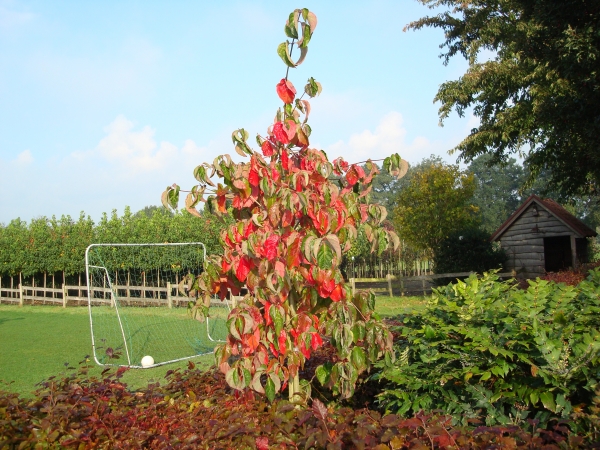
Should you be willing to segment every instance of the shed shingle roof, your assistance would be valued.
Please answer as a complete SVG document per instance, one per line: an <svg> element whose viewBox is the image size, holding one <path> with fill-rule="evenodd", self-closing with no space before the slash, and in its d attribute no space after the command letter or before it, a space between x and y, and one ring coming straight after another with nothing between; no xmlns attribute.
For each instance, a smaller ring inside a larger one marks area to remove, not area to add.
<svg viewBox="0 0 600 450"><path fill-rule="evenodd" d="M576 233L583 237L595 237L597 233L570 213L558 203L551 199L542 199L535 195L531 195L497 230L493 234L490 239L492 241L498 240L513 223L531 204L535 202L559 220Z"/></svg>

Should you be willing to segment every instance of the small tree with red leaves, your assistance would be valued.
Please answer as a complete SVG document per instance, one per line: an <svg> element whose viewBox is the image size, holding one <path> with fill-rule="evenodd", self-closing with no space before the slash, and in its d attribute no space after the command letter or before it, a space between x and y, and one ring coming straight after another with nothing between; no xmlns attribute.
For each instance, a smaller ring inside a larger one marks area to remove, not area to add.
<svg viewBox="0 0 600 450"><path fill-rule="evenodd" d="M222 233L223 255L210 257L202 274L189 283L198 299L194 307L196 313L206 315L212 295L217 294L224 300L229 291L237 296L244 287L248 292L230 313L227 321L229 333L226 343L215 349L216 360L229 385L240 390L250 388L272 399L287 386L290 400L310 395L309 382L299 380L299 370L326 338L336 350L335 359L317 368L319 382L345 398L352 396L358 376L383 356L389 361L393 358L391 334L374 312L375 298L373 292L361 291L353 295L339 268L344 252L348 251L357 235L357 226L362 223L373 250L381 253L391 244L398 247L398 239L395 233L380 226L387 214L385 207L368 202L372 179L380 171L372 160L351 165L339 157L331 162L323 151L308 147L311 129L307 123L311 105L303 96L313 98L321 92L321 85L310 77L300 98L287 76L276 85L276 92L283 103L266 137L256 136L260 152L251 149L247 142L248 134L243 128L232 133L236 152L250 161L236 164L228 154L217 157L212 164L204 163L193 171L199 183L186 195L185 206L190 213L198 215L196 207L200 202L206 202L208 209L218 215L226 214L229 206L236 221ZM308 44L317 24L316 16L305 8L291 12L285 26L286 35L292 40L279 44L278 53L289 69L298 66L305 58ZM407 164L396 154L383 160L383 168L400 177L407 169ZM163 193L163 205L176 208L180 187L173 185ZM291 55L295 45L300 51L300 58L294 62ZM223 182L215 185L211 179L216 174Z"/></svg>

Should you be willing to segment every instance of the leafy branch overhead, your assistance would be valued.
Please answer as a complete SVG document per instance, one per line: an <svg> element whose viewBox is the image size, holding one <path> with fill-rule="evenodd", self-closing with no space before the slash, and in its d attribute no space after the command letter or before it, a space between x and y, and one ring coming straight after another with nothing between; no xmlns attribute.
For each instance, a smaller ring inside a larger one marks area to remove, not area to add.
<svg viewBox="0 0 600 450"><path fill-rule="evenodd" d="M461 116L471 109L480 122L454 150L460 153L460 158L468 162L482 154L492 154L494 163L507 161L510 154L515 152L524 156L534 179L538 173L549 170L551 186L566 195L597 192L600 184L600 121L597 116L600 99L600 7L598 1L580 0L534 0L418 0L431 8L447 8L447 10L411 23L406 28L416 30L426 27L441 28L445 34L443 58L446 64L452 56L461 55L469 61L469 67L461 78L441 84L435 100L440 102L439 116L443 122L454 110Z"/></svg>
<svg viewBox="0 0 600 450"><path fill-rule="evenodd" d="M248 292L228 317L229 336L226 343L216 350L217 363L230 386L242 390L248 387L271 398L287 387L290 400L310 396L309 383L298 376L307 359L328 338L337 351L334 360L318 368L318 380L344 398L351 396L359 376L383 355L390 362L392 358L392 335L374 314L374 293L361 291L353 295L339 268L344 254L349 251L357 235L357 228L362 225L373 250L380 253L390 246L398 247L400 241L395 233L381 226L387 215L386 208L368 201L374 177L380 172L374 161L351 164L340 158L330 161L324 151L309 147L311 127L307 124L311 109L309 100L320 94L321 84L310 77L300 96L287 75L274 88L282 104L265 135L256 135L257 151L249 144L249 133L242 127L231 134L236 153L249 160L241 163L234 162L229 155L220 155L211 163L204 163L194 169L194 175L199 184L186 193L185 208L192 214L198 215L197 206L204 201L208 210L219 216L231 212L236 221L221 233L223 255L211 257L203 273L195 281L195 287L201 294L193 310L199 315L207 314L211 297L216 293L222 300L230 293L237 296L245 288ZM285 25L286 36L291 39L278 46L278 53L289 70L304 60L317 23L316 15L306 9L298 9L291 13ZM409 165L396 154L384 159L383 168L398 177L405 173ZM172 185L162 194L165 207L176 207L180 193L179 185ZM292 58L294 47L300 48L300 56L295 62ZM215 184L212 180L216 175L222 181Z"/></svg>

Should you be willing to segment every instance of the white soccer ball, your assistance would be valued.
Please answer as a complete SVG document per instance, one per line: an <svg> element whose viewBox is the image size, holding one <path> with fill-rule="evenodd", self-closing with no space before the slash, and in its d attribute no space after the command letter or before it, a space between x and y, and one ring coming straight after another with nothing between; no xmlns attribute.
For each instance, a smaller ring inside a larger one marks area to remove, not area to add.
<svg viewBox="0 0 600 450"><path fill-rule="evenodd" d="M153 365L154 365L154 360L152 356L147 355L142 358L141 363L142 367L145 368L149 367Z"/></svg>

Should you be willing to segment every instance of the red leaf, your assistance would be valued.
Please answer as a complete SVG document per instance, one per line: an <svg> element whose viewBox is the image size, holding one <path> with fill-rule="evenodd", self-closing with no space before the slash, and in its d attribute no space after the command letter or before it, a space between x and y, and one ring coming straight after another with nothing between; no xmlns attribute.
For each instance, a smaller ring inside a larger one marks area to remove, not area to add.
<svg viewBox="0 0 600 450"><path fill-rule="evenodd" d="M296 133L296 123L292 120L288 120L285 122L278 122L274 124L273 129L273 134L277 140L283 144L288 144L292 140Z"/></svg>
<svg viewBox="0 0 600 450"><path fill-rule="evenodd" d="M265 157L269 157L273 155L274 153L274 148L271 142L267 140L266 140L262 143L261 147L263 154Z"/></svg>
<svg viewBox="0 0 600 450"><path fill-rule="evenodd" d="M279 349L280 353L285 354L286 352L286 344L287 336L285 330L282 329L278 338Z"/></svg>
<svg viewBox="0 0 600 450"><path fill-rule="evenodd" d="M261 437L257 437L255 440L257 450L268 450L269 448L269 441L267 437L263 436Z"/></svg>
<svg viewBox="0 0 600 450"><path fill-rule="evenodd" d="M249 335L248 339L247 340L247 345L251 351L253 351L258 347L260 340L260 331L258 327L257 327L252 335Z"/></svg>
<svg viewBox="0 0 600 450"><path fill-rule="evenodd" d="M276 90L278 95L283 102L287 104L291 104L294 99L296 94L296 90L292 83L286 79L282 79L276 86Z"/></svg>
<svg viewBox="0 0 600 450"><path fill-rule="evenodd" d="M244 255L240 260L238 266L236 270L236 276L240 282L244 282L253 265L252 261L249 257Z"/></svg>
<svg viewBox="0 0 600 450"><path fill-rule="evenodd" d="M289 170L289 159L288 154L286 150L283 150L281 153L281 158L282 166L284 170Z"/></svg>
<svg viewBox="0 0 600 450"><path fill-rule="evenodd" d="M308 359L310 358L310 351L309 349L303 341L300 346L300 350L307 360Z"/></svg>
<svg viewBox="0 0 600 450"><path fill-rule="evenodd" d="M323 342L321 337L319 333L315 332L316 333L312 333L311 338L311 345L313 350L317 350L322 344Z"/></svg>
<svg viewBox="0 0 600 450"><path fill-rule="evenodd" d="M327 279L322 282L319 287L319 295L324 298L330 297L330 296L332 292L335 288L335 281L331 279Z"/></svg>
<svg viewBox="0 0 600 450"><path fill-rule="evenodd" d="M335 302L339 301L343 298L344 290L341 285L342 284L338 284L333 290L330 295L331 300Z"/></svg>
<svg viewBox="0 0 600 450"><path fill-rule="evenodd" d="M258 186L259 182L259 176L258 172L254 169L251 169L249 173L249 175L248 180L251 186Z"/></svg>
<svg viewBox="0 0 600 450"><path fill-rule="evenodd" d="M328 412L327 408L322 402L317 399L314 399L312 405L312 409L313 413L317 418L321 420L325 420L328 414Z"/></svg>
<svg viewBox="0 0 600 450"><path fill-rule="evenodd" d="M316 218L312 221L321 235L326 234L329 230L329 215L325 210L321 209L317 211Z"/></svg>
<svg viewBox="0 0 600 450"><path fill-rule="evenodd" d="M273 344L271 343L269 343L269 346L272 353L276 358L279 354L277 350Z"/></svg>
<svg viewBox="0 0 600 450"><path fill-rule="evenodd" d="M275 272L279 277L284 278L285 276L285 265L280 261L276 261L275 264Z"/></svg>
<svg viewBox="0 0 600 450"><path fill-rule="evenodd" d="M296 240L292 244L288 246L288 252L286 260L287 268L291 268L299 266L301 262L301 255L300 250L301 242L300 238L296 238Z"/></svg>
<svg viewBox="0 0 600 450"><path fill-rule="evenodd" d="M293 220L293 215L291 211L289 210L285 210L282 215L282 222L281 224L283 228L287 227L291 225Z"/></svg>
<svg viewBox="0 0 600 450"><path fill-rule="evenodd" d="M221 266L222 272L226 272L230 270L231 268L231 263L224 259L222 259L221 264Z"/></svg>
<svg viewBox="0 0 600 450"><path fill-rule="evenodd" d="M274 234L268 237L265 241L262 252L264 257L271 261L278 256L278 248L279 236Z"/></svg>
<svg viewBox="0 0 600 450"><path fill-rule="evenodd" d="M247 224L245 229L244 230L244 238L246 238L247 239L253 232L257 230L257 227L251 219Z"/></svg>
<svg viewBox="0 0 600 450"><path fill-rule="evenodd" d="M218 195L217 197L218 211L221 212L225 212L227 211L226 206L226 199L225 195Z"/></svg>
<svg viewBox="0 0 600 450"><path fill-rule="evenodd" d="M346 174L346 179L348 182L350 186L352 186L365 177L365 173L361 166L356 165L352 165L349 170Z"/></svg>
<svg viewBox="0 0 600 450"><path fill-rule="evenodd" d="M272 319L269 313L272 304L268 302L266 302L265 305L264 313L265 321L267 326L273 324Z"/></svg>

